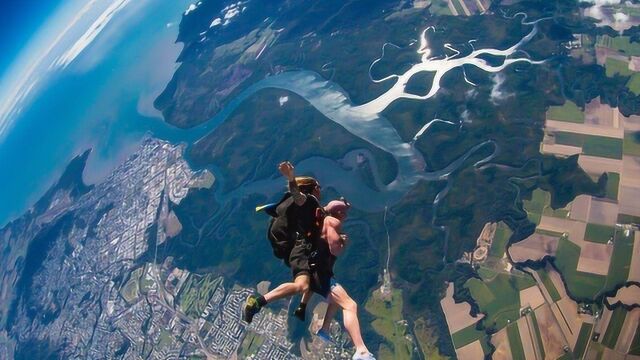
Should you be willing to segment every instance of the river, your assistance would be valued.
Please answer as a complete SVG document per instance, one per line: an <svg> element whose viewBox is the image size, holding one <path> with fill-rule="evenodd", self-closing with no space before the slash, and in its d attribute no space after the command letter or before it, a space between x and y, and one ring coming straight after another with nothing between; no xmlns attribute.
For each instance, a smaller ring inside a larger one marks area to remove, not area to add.
<svg viewBox="0 0 640 360"><path fill-rule="evenodd" d="M490 141L479 143L443 169L426 173L424 159L412 142L403 141L391 123L380 114L393 102L402 98L422 100L436 96L440 88L440 79L450 70L465 66L473 66L488 72L497 72L516 62L541 63L524 57L517 57L519 47L535 36L536 28L533 23L530 33L507 49L475 49L465 56L459 53L443 58L431 58L427 40L428 29L423 30L417 51L422 59L404 73L388 76L389 89L380 96L363 104L354 104L340 85L308 70L287 72L266 78L245 89L214 117L205 123L189 130L183 130L167 125L152 106L152 101L162 90L176 68L174 62L181 47L174 44L180 15L186 6L184 2L175 3L152 1L155 10L152 16L146 16L140 21L120 25L127 36L118 36L116 44L109 44L108 51L102 50L100 61L89 66L81 59L65 73L59 74L22 115L20 120L0 148L0 192L0 198L7 200L0 209L0 224L24 212L57 178L71 157L89 147L93 148L85 176L86 182L98 182L132 151L146 134L171 141L192 144L224 122L245 100L260 90L271 88L287 90L302 97L325 116L356 136L392 155L398 164L398 175L392 182L376 191L366 186L335 160L317 157L306 159L296 164L299 173L313 172L325 186L331 186L347 197L356 207L370 211L379 211L396 202L419 180L443 180L466 163L469 157L485 146L497 147ZM228 193L216 195L221 202L255 193L270 195L281 190L281 179L256 179ZM423 71L433 72L435 76L429 92L424 95L409 94L404 90L410 78ZM478 57L484 54L502 57L504 62L496 67ZM413 138L428 135L429 122ZM491 159L492 155L479 162L484 163ZM221 181L220 173L211 169ZM452 126L452 132L460 127Z"/></svg>

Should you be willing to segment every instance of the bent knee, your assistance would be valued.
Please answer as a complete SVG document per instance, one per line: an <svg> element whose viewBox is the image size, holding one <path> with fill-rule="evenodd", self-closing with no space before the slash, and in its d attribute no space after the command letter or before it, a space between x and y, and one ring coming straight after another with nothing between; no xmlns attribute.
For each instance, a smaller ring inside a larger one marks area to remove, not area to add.
<svg viewBox="0 0 640 360"><path fill-rule="evenodd" d="M309 283L306 279L301 277L302 278L297 278L295 282L296 287L296 291L299 293L305 293L309 291L310 287L309 288Z"/></svg>
<svg viewBox="0 0 640 360"><path fill-rule="evenodd" d="M310 288L308 283L300 283L302 284L298 284L298 292L302 293L306 293L308 292Z"/></svg>

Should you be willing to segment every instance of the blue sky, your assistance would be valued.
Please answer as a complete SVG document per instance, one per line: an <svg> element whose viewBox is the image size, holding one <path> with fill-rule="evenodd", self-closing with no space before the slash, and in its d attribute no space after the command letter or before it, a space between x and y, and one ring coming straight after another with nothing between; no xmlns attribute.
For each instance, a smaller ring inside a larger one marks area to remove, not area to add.
<svg viewBox="0 0 640 360"><path fill-rule="evenodd" d="M42 24L64 0L11 0L7 1L0 1L0 79L5 70L11 63Z"/></svg>

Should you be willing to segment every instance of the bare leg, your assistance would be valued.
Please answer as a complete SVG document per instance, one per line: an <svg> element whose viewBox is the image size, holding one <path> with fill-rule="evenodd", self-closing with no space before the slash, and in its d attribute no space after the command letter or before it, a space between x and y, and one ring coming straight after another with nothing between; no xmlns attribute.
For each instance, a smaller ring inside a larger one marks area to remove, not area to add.
<svg viewBox="0 0 640 360"><path fill-rule="evenodd" d="M280 299L301 293L305 293L309 291L309 286L310 280L309 275L305 274L299 274L294 280L294 282L284 283L275 288L263 296L267 303L269 303L274 301Z"/></svg>
<svg viewBox="0 0 640 360"><path fill-rule="evenodd" d="M331 303L334 303L343 309L343 317L344 325L354 344L357 353L367 353L369 352L362 338L357 313L357 304L347 293L342 286L338 285L333 287L329 296Z"/></svg>
<svg viewBox="0 0 640 360"><path fill-rule="evenodd" d="M321 329L322 329L328 333L330 332L330 328L331 322L335 316L337 312L340 307L336 304L332 302L328 305L323 321Z"/></svg>

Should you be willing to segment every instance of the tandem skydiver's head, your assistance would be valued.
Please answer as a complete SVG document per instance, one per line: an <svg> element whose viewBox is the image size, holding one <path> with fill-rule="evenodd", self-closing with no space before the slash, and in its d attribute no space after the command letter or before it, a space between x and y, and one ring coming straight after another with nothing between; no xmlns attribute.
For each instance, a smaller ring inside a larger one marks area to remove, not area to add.
<svg viewBox="0 0 640 360"><path fill-rule="evenodd" d="M319 183L315 178L307 176L299 176L294 178L301 193L314 195L319 201L320 198L320 193L321 187Z"/></svg>
<svg viewBox="0 0 640 360"><path fill-rule="evenodd" d="M324 208L327 214L338 219L338 220L342 221L346 219L348 210L351 206L351 204L343 198L339 200L334 200L328 203Z"/></svg>

